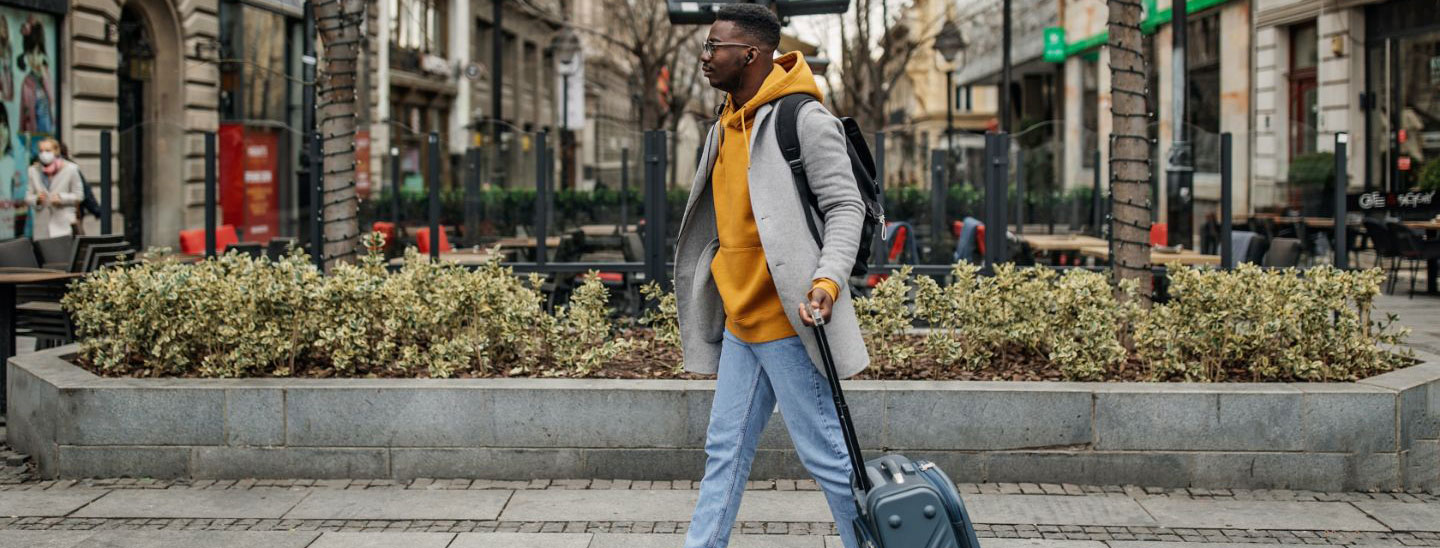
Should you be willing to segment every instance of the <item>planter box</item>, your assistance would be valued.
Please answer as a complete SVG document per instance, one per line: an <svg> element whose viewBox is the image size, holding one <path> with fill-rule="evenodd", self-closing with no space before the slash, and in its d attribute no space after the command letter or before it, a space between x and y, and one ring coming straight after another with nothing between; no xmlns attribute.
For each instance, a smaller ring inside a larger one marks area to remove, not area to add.
<svg viewBox="0 0 1440 548"><path fill-rule="evenodd" d="M9 363L9 442L14 448L33 456L45 478L124 476L211 478L553 478L698 479L703 474L705 438L713 381L527 379L138 379L98 377L67 362L75 346L13 358ZM1265 384L847 381L845 388L865 446L876 456L881 447L936 461L958 482L1023 482L1329 490L1440 487L1440 358L1426 357L1429 362L1355 383ZM777 416L765 433L751 474L760 478L807 478Z"/></svg>

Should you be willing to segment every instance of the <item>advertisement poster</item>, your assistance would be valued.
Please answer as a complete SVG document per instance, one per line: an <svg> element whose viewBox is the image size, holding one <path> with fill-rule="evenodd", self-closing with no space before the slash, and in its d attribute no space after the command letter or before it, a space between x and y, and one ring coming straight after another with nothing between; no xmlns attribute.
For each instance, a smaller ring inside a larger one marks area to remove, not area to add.
<svg viewBox="0 0 1440 548"><path fill-rule="evenodd" d="M223 224L235 225L242 241L265 243L277 235L278 225L279 136L276 130L222 123L218 137L220 141L219 178Z"/></svg>
<svg viewBox="0 0 1440 548"><path fill-rule="evenodd" d="M0 187L9 190L0 202L0 239L28 234L28 210L24 202L27 186L27 169L35 155L40 141L57 135L56 107L58 96L55 87L58 76L55 58L57 52L56 19L53 15L0 5Z"/></svg>

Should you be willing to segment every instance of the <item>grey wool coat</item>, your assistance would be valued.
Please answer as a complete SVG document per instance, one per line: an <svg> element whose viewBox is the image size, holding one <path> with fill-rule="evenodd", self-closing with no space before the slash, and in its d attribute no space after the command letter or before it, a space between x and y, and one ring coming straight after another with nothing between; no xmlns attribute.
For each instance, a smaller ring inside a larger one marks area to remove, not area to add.
<svg viewBox="0 0 1440 548"><path fill-rule="evenodd" d="M867 368L870 359L861 335L847 281L859 243L865 208L853 175L841 123L818 102L809 102L798 111L798 132L806 174L825 220L815 219L822 235L823 248L817 247L803 216L812 210L804 208L792 174L777 144L775 113L777 101L758 108L751 136L748 178L752 208L768 266L789 321L802 340L814 365L824 372L813 330L800 321L797 306L807 300L814 278L830 278L841 290L825 329L841 379L852 376ZM710 178L717 152L717 129L712 125L691 189L676 245L675 288L685 370L709 375L717 372L726 316L710 267L719 245Z"/></svg>

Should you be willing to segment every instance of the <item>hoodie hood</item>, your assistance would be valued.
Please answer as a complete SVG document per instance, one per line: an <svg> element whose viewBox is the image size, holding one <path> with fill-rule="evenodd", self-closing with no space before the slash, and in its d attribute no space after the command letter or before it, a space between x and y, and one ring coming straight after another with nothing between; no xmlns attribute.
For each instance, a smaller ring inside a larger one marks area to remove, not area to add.
<svg viewBox="0 0 1440 548"><path fill-rule="evenodd" d="M728 127L746 132L757 110L762 106L784 96L797 93L806 93L823 102L823 95L815 82L814 74L799 52L789 52L774 60L771 72L753 98L737 109L728 95L726 107L722 113L721 120Z"/></svg>

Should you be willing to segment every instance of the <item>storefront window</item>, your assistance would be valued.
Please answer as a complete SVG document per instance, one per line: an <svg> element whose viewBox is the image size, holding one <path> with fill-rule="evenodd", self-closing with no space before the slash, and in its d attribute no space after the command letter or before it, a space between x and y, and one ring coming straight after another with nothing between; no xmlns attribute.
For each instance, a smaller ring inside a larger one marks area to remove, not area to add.
<svg viewBox="0 0 1440 548"><path fill-rule="evenodd" d="M1192 15L1188 22L1188 40L1187 61L1189 73L1189 94L1187 102L1196 171L1214 173L1219 171L1220 100L1220 72L1219 11L1212 10L1206 13Z"/></svg>
<svg viewBox="0 0 1440 548"><path fill-rule="evenodd" d="M1429 162L1440 162L1440 24L1434 19L1432 3L1415 0L1397 0L1367 8L1367 36L1370 46L1367 68L1369 87L1367 99L1371 140L1376 149L1370 161L1370 181L1366 184L1389 192L1402 192L1420 185L1419 175Z"/></svg>
<svg viewBox="0 0 1440 548"><path fill-rule="evenodd" d="M298 156L293 154L301 128L297 118L299 98L293 82L300 77L295 51L297 17L237 2L222 2L221 7L221 72L219 146L218 169L222 223L237 227L241 240L263 242L293 232L291 225L299 212L295 209L297 186L292 177L298 167Z"/></svg>
<svg viewBox="0 0 1440 548"><path fill-rule="evenodd" d="M1316 25L1312 22L1292 28L1290 36L1290 64L1289 85L1290 152L1292 157L1317 151L1316 145L1318 120L1317 98L1318 94L1317 76L1318 56L1318 37Z"/></svg>

